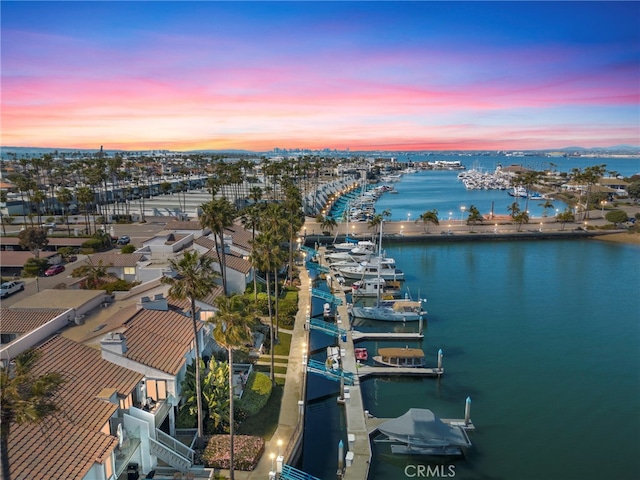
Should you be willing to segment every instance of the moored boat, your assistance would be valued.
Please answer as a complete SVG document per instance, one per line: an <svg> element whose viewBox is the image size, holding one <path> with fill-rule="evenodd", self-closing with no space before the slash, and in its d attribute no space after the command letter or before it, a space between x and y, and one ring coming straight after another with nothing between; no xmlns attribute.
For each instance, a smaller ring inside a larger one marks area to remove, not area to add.
<svg viewBox="0 0 640 480"><path fill-rule="evenodd" d="M390 301L386 304L382 302L375 306L351 306L348 310L353 317L367 319L371 320L399 322L416 321L423 319L427 313L423 308L423 302L401 299L400 300Z"/></svg>
<svg viewBox="0 0 640 480"><path fill-rule="evenodd" d="M378 355L374 356L373 359L376 363L387 366L403 368L404 367L416 368L425 366L425 355L422 349L405 347L406 348L399 348L389 347L378 349Z"/></svg>

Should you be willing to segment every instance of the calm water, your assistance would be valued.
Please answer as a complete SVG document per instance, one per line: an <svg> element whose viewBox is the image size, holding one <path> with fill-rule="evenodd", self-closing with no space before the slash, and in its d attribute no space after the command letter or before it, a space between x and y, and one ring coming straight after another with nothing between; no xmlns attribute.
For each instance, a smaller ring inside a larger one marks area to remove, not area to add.
<svg viewBox="0 0 640 480"><path fill-rule="evenodd" d="M387 255L395 258L408 277L405 283L413 297L427 297L428 325L424 341L408 345L422 347L433 365L439 348L443 350L445 375L442 379L366 379L362 384L365 407L377 417L398 417L412 407L432 409L440 418L463 418L465 397L472 397L471 416L478 430L470 434L473 445L468 457L443 466L455 465L455 479L539 480L605 479L628 480L640 478L640 249L636 246L610 244L594 240L486 242L395 245L384 244ZM428 172L404 176L396 185L399 195L384 194L375 206L378 212L390 207L393 220L413 219L426 210L437 209L441 218L460 219L460 206L474 204L485 214L494 202L494 213L505 213L513 198L501 191L467 191L453 172ZM310 374L308 414L302 469L320 478L333 480L337 466L337 442L346 436L342 411L335 401L338 385ZM459 157L468 168L478 165L493 170L498 163L519 163L534 168L549 168L541 163L554 161L559 172L604 163L626 177L640 171L639 160L591 159L538 159L527 157L505 162L505 157ZM433 465L430 458L391 456L388 447L375 445L370 480L404 479L406 465ZM358 322L358 330L416 329L416 324L399 325L381 322ZM361 344L374 353L379 346L405 346L408 342L370 342ZM320 350L329 343L328 337L314 332L310 341ZM314 313L322 313L322 301L314 301Z"/></svg>
<svg viewBox="0 0 640 480"><path fill-rule="evenodd" d="M441 379L371 379L363 382L364 404L377 417L397 417L412 407L429 408L442 418L463 418L465 397L472 397L472 418L478 430L470 435L474 445L465 459L455 461L455 479L640 479L639 439L640 417L640 279L640 248L590 240L562 241L434 244L424 245L386 245L388 255L395 257L407 275L407 283L413 294L428 298L429 322L424 341L410 346L421 346L434 365L438 348L443 350L446 375ZM313 414L308 416L304 469L322 479L335 478L337 440L343 436L343 419L333 397L311 406ZM370 480L403 479L406 464L431 465L426 457L391 457L387 447L376 447ZM337 391L324 380L319 389L329 395ZM373 322L361 327L383 329L390 324ZM364 343L372 352L382 343Z"/></svg>

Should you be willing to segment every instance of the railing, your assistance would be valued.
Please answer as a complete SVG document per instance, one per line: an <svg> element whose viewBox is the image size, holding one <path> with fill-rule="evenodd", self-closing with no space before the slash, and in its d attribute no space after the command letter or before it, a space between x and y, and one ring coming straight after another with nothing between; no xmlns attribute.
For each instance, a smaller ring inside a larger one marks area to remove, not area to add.
<svg viewBox="0 0 640 480"><path fill-rule="evenodd" d="M195 451L178 440L174 438L162 431L156 428L156 435L157 441L175 452L181 456L189 460L193 465Z"/></svg>
<svg viewBox="0 0 640 480"><path fill-rule="evenodd" d="M139 427L134 430L127 433L127 437L123 441L121 446L116 447L115 456L115 469L116 477L123 473L130 460L140 444L139 431Z"/></svg>

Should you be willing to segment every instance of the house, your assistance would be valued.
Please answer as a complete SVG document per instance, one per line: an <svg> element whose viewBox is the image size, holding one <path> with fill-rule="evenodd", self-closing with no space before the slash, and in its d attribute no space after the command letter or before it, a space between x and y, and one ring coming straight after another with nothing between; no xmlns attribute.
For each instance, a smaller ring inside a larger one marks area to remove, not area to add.
<svg viewBox="0 0 640 480"><path fill-rule="evenodd" d="M8 441L8 455L12 480L114 480L126 467L128 462L137 457L127 454L137 450L142 440L148 437L141 422L129 422L127 451L117 437L118 426L124 422L127 416L123 403L134 391L143 378L141 374L102 359L98 350L59 336L54 336L36 348L42 354L34 373L40 375L50 372L60 373L65 380L58 398L59 412L48 421L37 424L12 424Z"/></svg>
<svg viewBox="0 0 640 480"><path fill-rule="evenodd" d="M107 273L119 279L131 282L135 282L140 281L138 270L142 263L146 258L145 254L141 253L121 254L123 253L99 253L89 255L84 265L99 266L106 267Z"/></svg>

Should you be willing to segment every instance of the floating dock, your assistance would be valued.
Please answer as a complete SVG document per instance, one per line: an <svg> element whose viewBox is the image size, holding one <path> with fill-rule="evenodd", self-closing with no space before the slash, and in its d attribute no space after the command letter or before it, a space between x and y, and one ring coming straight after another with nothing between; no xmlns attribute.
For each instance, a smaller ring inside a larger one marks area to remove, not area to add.
<svg viewBox="0 0 640 480"><path fill-rule="evenodd" d="M367 332L353 331L352 336L353 342L368 340L422 340L425 334L418 332Z"/></svg>
<svg viewBox="0 0 640 480"><path fill-rule="evenodd" d="M361 378L372 375L375 376L415 376L438 377L442 376L445 373L443 368L411 367L394 367L374 366L362 365L357 367L357 376Z"/></svg>

